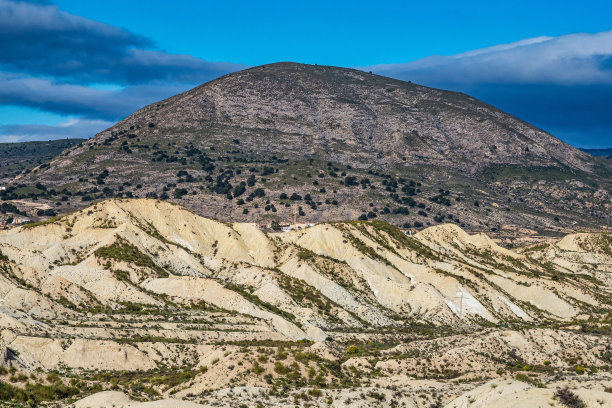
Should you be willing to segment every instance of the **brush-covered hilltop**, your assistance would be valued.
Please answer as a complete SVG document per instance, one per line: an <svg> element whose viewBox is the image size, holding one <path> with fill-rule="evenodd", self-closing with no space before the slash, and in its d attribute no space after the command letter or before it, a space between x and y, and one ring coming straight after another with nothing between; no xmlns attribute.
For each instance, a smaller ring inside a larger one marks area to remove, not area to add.
<svg viewBox="0 0 612 408"><path fill-rule="evenodd" d="M418 228L450 222L469 230L511 236L526 227L535 232L560 235L577 229L609 227L612 212L610 162L580 151L537 128L465 94L434 89L351 69L291 63L278 63L248 69L216 79L184 93L146 107L80 145L64 152L50 163L16 179L3 196L6 200L33 197L50 202L63 212L88 205L93 200L112 197L157 197L178 203L204 216L231 221L256 222L289 221L296 214L301 222L381 218L395 225Z"/></svg>
<svg viewBox="0 0 612 408"><path fill-rule="evenodd" d="M58 139L60 140L5 143L0 143L0 185L4 186L21 173L28 173L33 169L40 166L44 166L51 160L67 149L85 141L85 139Z"/></svg>
<svg viewBox="0 0 612 408"><path fill-rule="evenodd" d="M380 220L324 223L301 230L267 233L250 223L227 223L204 218L182 207L155 199L107 200L59 218L0 232L0 367L0 393L5 404L56 400L59 406L90 407L151 406L137 401L159 400L157 407L311 406L506 407L509 399L525 406L564 407L565 398L574 399L589 406L611 406L612 235L604 233L581 233L515 250L500 247L484 234L470 235L454 224L435 225L411 236Z"/></svg>

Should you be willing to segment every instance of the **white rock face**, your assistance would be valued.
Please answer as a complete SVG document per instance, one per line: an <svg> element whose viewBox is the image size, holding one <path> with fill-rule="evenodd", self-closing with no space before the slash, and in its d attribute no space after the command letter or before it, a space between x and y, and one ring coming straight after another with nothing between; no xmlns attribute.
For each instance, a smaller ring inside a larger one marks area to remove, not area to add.
<svg viewBox="0 0 612 408"><path fill-rule="evenodd" d="M330 338L348 341L399 329L415 322L440 327L458 327L474 330L510 322L570 321L590 316L593 310L611 310L603 295L612 293L609 266L612 262L607 234L574 234L558 242L519 251L502 248L483 234L471 235L451 224L428 228L411 237L384 223L325 223L299 231L266 234L252 224L229 224L203 218L172 204L154 200L108 200L44 225L0 231L0 249L6 257L0 276L0 329L4 331L1 346L12 348L29 366L50 369L61 367L92 370L149 370L174 361L183 364L199 353L178 352L177 344L188 346L232 343L310 340L320 342ZM127 313L129 317L110 318Z"/></svg>
<svg viewBox="0 0 612 408"><path fill-rule="evenodd" d="M525 383L512 380L507 380L503 381L495 380L487 383L475 389L464 394L446 405L445 408L514 408L555 407L561 408L565 406L554 398L555 388L537 388ZM572 390L584 403L586 407L612 406L612 394L601 391L595 391L580 387Z"/></svg>

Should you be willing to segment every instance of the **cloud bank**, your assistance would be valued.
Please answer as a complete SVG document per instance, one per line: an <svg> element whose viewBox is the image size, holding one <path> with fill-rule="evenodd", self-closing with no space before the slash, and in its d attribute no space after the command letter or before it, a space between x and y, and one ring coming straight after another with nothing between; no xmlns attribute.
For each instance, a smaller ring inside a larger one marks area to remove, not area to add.
<svg viewBox="0 0 612 408"><path fill-rule="evenodd" d="M82 118L79 124L66 127L7 125L0 127L0 138L25 140L29 137L35 140L62 137L90 137L107 126L146 105L168 97L225 74L243 69L243 65L224 62L212 62L186 55L171 54L158 49L152 40L126 30L64 12L48 1L28 1L0 0L0 105L17 105Z"/></svg>
<svg viewBox="0 0 612 408"><path fill-rule="evenodd" d="M159 81L202 83L223 74L245 68L241 65L222 62L210 62L187 55L178 55L156 50L152 40L123 29L63 12L56 5L40 4L0 0L0 67L5 71L15 71L23 74L48 76L77 83L114 83L128 85Z"/></svg>
<svg viewBox="0 0 612 408"><path fill-rule="evenodd" d="M115 90L105 90L87 86L64 83L57 83L51 80L11 74L4 74L0 72L0 104L25 106L50 112L68 115L79 115L89 119L117 120L130 114L138 108L188 89L192 87L192 84L176 83L170 83L157 81L146 84L129 86Z"/></svg>
<svg viewBox="0 0 612 408"><path fill-rule="evenodd" d="M56 139L77 138L83 138L89 135L93 135L111 126L113 122L98 120L86 120L74 119L56 126L40 125L6 125L0 126L0 143L31 141L44 141Z"/></svg>
<svg viewBox="0 0 612 408"><path fill-rule="evenodd" d="M612 146L612 116L609 111L612 104L612 31L593 34L580 33L554 37L539 37L448 56L434 56L413 62L398 64L383 64L362 68L380 74L429 86L461 91L477 97L542 128L571 143L588 147L599 147Z"/></svg>

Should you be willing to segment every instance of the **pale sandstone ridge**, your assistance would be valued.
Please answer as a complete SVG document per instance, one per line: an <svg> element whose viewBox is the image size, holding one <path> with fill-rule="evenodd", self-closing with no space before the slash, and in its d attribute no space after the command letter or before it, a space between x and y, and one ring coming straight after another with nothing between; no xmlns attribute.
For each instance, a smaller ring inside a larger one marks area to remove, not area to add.
<svg viewBox="0 0 612 408"><path fill-rule="evenodd" d="M571 272L586 272L603 281L610 285L612 276L612 267L611 234L601 233L578 233L568 235L559 241L550 243L533 246L524 249L534 257L551 262L564 270Z"/></svg>
<svg viewBox="0 0 612 408"><path fill-rule="evenodd" d="M600 297L609 287L554 277L557 271L529 256L500 247L484 234L470 235L451 223L429 228L410 238L384 222L324 223L302 231L265 234L252 224L229 224L207 219L174 205L161 201L144 199L139 200L109 200L43 225L10 230L0 234L0 249L10 260L11 274L37 290L22 288L8 275L0 278L0 290L4 307L22 310L32 317L68 316L76 312L52 301L66 299L70 304L119 308L127 302L158 307L165 303L158 295L164 295L181 305L202 302L211 306L253 317L287 339L325 339L326 328L397 326L405 317L437 324L473 324L480 319L494 323L510 320L567 320L579 316L585 306L602 308ZM568 266L581 262L580 272L611 283L600 269L587 269L593 263L604 269L610 265L609 244L604 234L581 234L566 237L543 252L533 252L548 260L551 256L560 273L570 274ZM328 310L324 310L314 302L295 298L294 289L310 290L315 299L326 299ZM119 246L116 257L100 256L98 249ZM132 245L142 258L138 263L124 253Z"/></svg>
<svg viewBox="0 0 612 408"><path fill-rule="evenodd" d="M577 365L594 368L586 386L603 389L612 349L607 331L612 295L612 238L604 233L574 234L557 241L514 250L502 247L484 234L471 235L451 223L428 228L411 236L381 221L323 223L301 230L265 233L252 224L232 224L203 218L179 206L152 199L107 200L49 222L0 232L0 350L4 350L4 363L24 370L90 374L96 372L162 373L187 367L194 373L173 386L154 385L157 402L138 403L117 392L104 392L79 401L75 407L98 406L137 407L192 406L214 395L222 406L234 406L235 399L247 402L269 396L272 405L285 406L281 395L267 395L268 389L285 370L298 370L306 384L325 384L332 387L317 397L321 403L331 397L334 406L346 406L346 398L359 406L377 406L347 384L364 375L363 393L383 393L387 401L399 398L389 385L402 386L404 406L415 407L437 403L459 408L473 399L483 406L499 407L505 394L522 407L550 400L555 388L540 389L524 382L507 381L506 370L534 366L545 372L573 373ZM483 379L498 381L496 392L490 392L488 383L477 389ZM359 344L354 355L346 351L349 344ZM293 351L275 361L285 347ZM446 383L449 378L460 378L468 382ZM586 391L577 392L587 401L592 399ZM609 402L602 390L596 399ZM319 367L328 365L324 374L316 374ZM145 398L141 391L132 391L134 397ZM192 399L180 403L167 397ZM424 385L428 375L437 379Z"/></svg>
<svg viewBox="0 0 612 408"><path fill-rule="evenodd" d="M466 393L446 405L445 408L542 408L550 407L557 408L566 408L567 406L554 397L555 388L539 388L531 386L523 382L512 380L502 381L494 380ZM585 407L603 407L612 406L612 393L579 387L572 390L582 401Z"/></svg>
<svg viewBox="0 0 612 408"><path fill-rule="evenodd" d="M444 408L564 408L568 406L559 401L554 395L556 391L562 384L548 388L537 388L526 383L513 380L493 380L465 393L445 405ZM130 400L128 396L120 392L105 391L85 398L76 402L71 408L186 408L203 408L211 406L175 399L166 399L153 402L138 402ZM580 398L586 407L605 407L612 406L612 394L599 390L578 386L571 391ZM331 399L339 401L355 398L352 406L361 407L374 407L380 405L362 400L359 395L359 391L345 391L328 394L338 394ZM257 394L258 389L243 389L234 399L248 403L248 394ZM417 398L403 398L404 407L416 408L420 406ZM229 406L224 401L214 405L225 407ZM333 403L331 407L341 407L345 404ZM433 389L436 384L432 382L428 385Z"/></svg>

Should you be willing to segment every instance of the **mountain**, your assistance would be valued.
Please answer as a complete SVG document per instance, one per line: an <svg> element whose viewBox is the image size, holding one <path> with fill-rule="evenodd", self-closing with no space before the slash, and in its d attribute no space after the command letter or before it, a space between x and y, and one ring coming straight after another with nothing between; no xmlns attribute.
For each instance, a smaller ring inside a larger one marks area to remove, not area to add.
<svg viewBox="0 0 612 408"><path fill-rule="evenodd" d="M606 148L602 149L581 149L581 150L594 156L598 156L603 157L612 158L612 148Z"/></svg>
<svg viewBox="0 0 612 408"><path fill-rule="evenodd" d="M599 228L610 223L611 164L574 148L543 131L467 95L425 87L351 69L280 62L233 73L144 108L86 142L59 155L50 165L17 178L4 199L24 198L17 189L40 183L47 188L35 197L54 201L63 196L61 210L68 211L105 197L156 197L173 200L203 215L231 221L286 222L297 216L302 222L380 217L397 225L417 227L452 222L474 231L487 231L509 237L524 226L548 234L559 234L577 228Z"/></svg>
<svg viewBox="0 0 612 408"><path fill-rule="evenodd" d="M612 402L612 394L603 392L602 383L609 380L612 283L612 235L604 233L580 233L515 250L500 247L484 234L471 235L452 224L437 225L410 236L382 221L324 223L298 231L263 233L255 224L229 223L206 219L173 204L151 199L127 200L107 200L56 219L0 232L0 363L13 369L0 368L0 392L4 401L40 403L45 400L69 401L87 396L75 406L125 406L136 400L175 398L154 406L240 406L350 405L350 401L360 400L359 406L459 406L460 401L481 399L481 406L498 407L509 398L519 398L526 407L547 400L573 376L587 372L574 393L584 401Z"/></svg>

